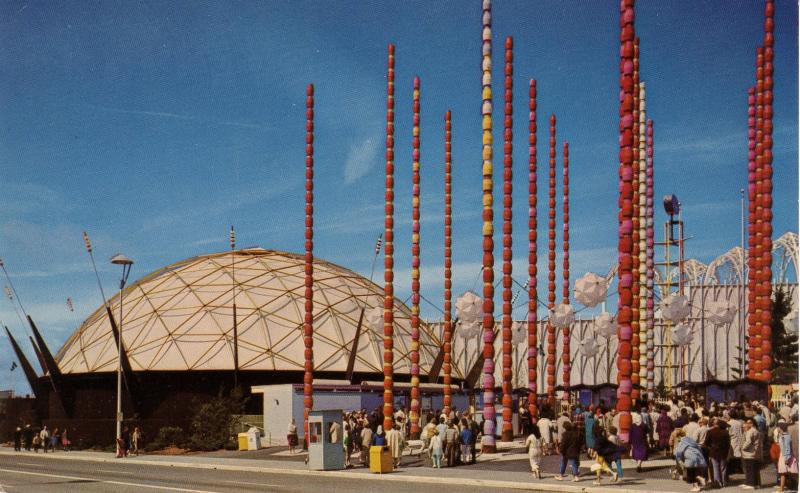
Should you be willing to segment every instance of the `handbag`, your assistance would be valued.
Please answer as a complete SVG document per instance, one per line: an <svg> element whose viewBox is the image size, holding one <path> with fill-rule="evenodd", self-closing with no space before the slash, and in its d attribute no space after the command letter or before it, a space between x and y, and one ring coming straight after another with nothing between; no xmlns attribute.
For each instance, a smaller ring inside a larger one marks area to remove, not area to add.
<svg viewBox="0 0 800 493"><path fill-rule="evenodd" d="M780 458L781 454L780 446L777 442L773 442L770 447L769 451L769 455L772 462L777 463Z"/></svg>

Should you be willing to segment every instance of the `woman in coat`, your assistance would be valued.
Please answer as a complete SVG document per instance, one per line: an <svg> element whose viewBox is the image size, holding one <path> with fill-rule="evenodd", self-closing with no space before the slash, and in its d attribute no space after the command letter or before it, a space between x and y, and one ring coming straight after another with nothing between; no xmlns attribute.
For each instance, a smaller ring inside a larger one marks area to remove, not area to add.
<svg viewBox="0 0 800 493"><path fill-rule="evenodd" d="M685 436L679 441L675 447L675 456L676 460L683 464L686 471L686 482L694 485L690 491L700 491L705 484L705 480L702 475L707 468L707 463L705 459L701 448L698 443L689 436Z"/></svg>
<svg viewBox="0 0 800 493"><path fill-rule="evenodd" d="M381 425L378 425L376 433L372 437L371 442L371 446L386 446L387 444L386 436Z"/></svg>
<svg viewBox="0 0 800 493"><path fill-rule="evenodd" d="M708 451L708 455L712 465L713 477L716 487L722 488L726 486L727 466L727 462L731 448L731 441L727 429L727 423L719 418L714 418L711 429L707 433L704 445Z"/></svg>
<svg viewBox="0 0 800 493"><path fill-rule="evenodd" d="M637 472L642 472L642 462L648 460L648 447L647 442L648 432L647 427L639 414L634 414L633 423L630 429L631 458L637 462Z"/></svg>
<svg viewBox="0 0 800 493"><path fill-rule="evenodd" d="M432 458L433 468L441 468L441 465L443 453L443 446L442 441L439 435L439 431L434 428L433 430L433 434L430 440L430 443L428 448L431 454Z"/></svg>
<svg viewBox="0 0 800 493"><path fill-rule="evenodd" d="M596 421L593 413L587 411L584 421L584 437L588 455L591 459L594 455L595 444L594 435L594 429Z"/></svg>
<svg viewBox="0 0 800 493"><path fill-rule="evenodd" d="M674 428L673 423L666 410L662 408L661 414L656 424L656 430L658 434L658 447L665 451L665 456L668 455L669 438Z"/></svg>

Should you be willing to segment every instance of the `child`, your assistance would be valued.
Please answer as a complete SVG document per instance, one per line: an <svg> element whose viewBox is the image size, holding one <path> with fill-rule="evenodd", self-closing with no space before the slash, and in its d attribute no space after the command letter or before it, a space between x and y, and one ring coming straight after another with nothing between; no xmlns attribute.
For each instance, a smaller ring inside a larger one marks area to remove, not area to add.
<svg viewBox="0 0 800 493"><path fill-rule="evenodd" d="M528 455L531 469L533 476L537 479L541 479L541 472L540 465L542 454L543 455L541 434L537 426L530 427L531 433L526 440L525 444L528 450Z"/></svg>
<svg viewBox="0 0 800 493"><path fill-rule="evenodd" d="M613 458L616 463L616 474L613 482L618 482L622 479L623 475L620 443L619 439L617 435L617 430L615 426L610 426L608 439L610 443L616 447L616 452Z"/></svg>
<svg viewBox="0 0 800 493"><path fill-rule="evenodd" d="M441 468L441 464L443 453L443 447L441 437L438 429L434 429L432 438L431 438L429 446L429 450L431 453L433 461L433 468Z"/></svg>

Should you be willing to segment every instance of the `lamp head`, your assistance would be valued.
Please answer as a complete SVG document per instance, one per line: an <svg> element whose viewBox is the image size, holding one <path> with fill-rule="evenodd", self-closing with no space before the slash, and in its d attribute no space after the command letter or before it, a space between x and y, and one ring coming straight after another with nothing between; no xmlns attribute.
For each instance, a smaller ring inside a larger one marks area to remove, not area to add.
<svg viewBox="0 0 800 493"><path fill-rule="evenodd" d="M112 264L123 265L131 265L135 262L123 254L116 254L110 260Z"/></svg>

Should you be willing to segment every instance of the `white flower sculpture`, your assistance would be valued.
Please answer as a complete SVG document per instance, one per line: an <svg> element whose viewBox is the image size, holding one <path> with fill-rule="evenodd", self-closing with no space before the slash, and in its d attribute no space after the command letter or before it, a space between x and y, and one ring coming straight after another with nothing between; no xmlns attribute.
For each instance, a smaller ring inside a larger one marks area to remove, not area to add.
<svg viewBox="0 0 800 493"><path fill-rule="evenodd" d="M675 324L682 322L690 315L690 307L688 299L684 296L676 294L672 294L663 300L661 307L662 317L667 320Z"/></svg>
<svg viewBox="0 0 800 493"><path fill-rule="evenodd" d="M594 307L606 299L608 288L608 284L605 278L593 272L590 272L575 281L574 296L578 302L587 307Z"/></svg>
<svg viewBox="0 0 800 493"><path fill-rule="evenodd" d="M571 305L563 303L557 306L554 310L550 311L550 322L554 327L561 328L569 327L575 320L575 312Z"/></svg>
<svg viewBox="0 0 800 493"><path fill-rule="evenodd" d="M616 330L617 326L616 322L611 314L607 312L601 312L594 320L593 326L595 333L605 338L609 338L616 334Z"/></svg>

